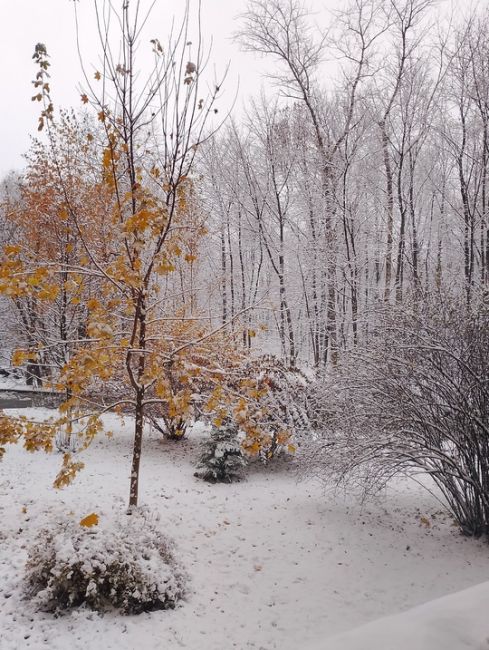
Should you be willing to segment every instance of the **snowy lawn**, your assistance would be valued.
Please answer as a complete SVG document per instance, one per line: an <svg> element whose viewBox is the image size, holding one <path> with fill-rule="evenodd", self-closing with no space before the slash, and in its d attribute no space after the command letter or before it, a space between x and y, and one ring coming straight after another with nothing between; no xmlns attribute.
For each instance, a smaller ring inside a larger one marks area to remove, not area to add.
<svg viewBox="0 0 489 650"><path fill-rule="evenodd" d="M77 520L94 511L102 517L124 512L128 495L131 446L131 422L122 427L114 417L109 420L115 437L100 436L82 456L87 465L73 485L57 493L51 486L61 460L59 455L28 454L20 448L9 448L0 467L0 650L64 648L103 650L187 648L191 650L273 650L329 649L328 638L370 621L399 612L441 596L489 580L489 547L485 542L463 539L435 499L415 485L398 485L377 502L362 507L350 499L324 495L320 486L309 482L297 482L294 462L267 470L259 468L250 472L245 482L229 485L210 485L193 477L201 434L195 432L180 443L167 442L151 432L145 440L139 501L160 514L160 526L176 541L180 559L191 578L188 599L180 608L132 617L100 616L80 609L59 618L34 612L19 590L28 545L53 512L71 513Z"/></svg>

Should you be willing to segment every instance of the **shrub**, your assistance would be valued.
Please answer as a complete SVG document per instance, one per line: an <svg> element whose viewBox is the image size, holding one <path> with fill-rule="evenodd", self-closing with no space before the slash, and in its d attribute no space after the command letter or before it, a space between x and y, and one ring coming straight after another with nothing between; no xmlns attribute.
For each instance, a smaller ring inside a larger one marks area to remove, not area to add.
<svg viewBox="0 0 489 650"><path fill-rule="evenodd" d="M243 445L246 452L266 463L283 454L294 454L296 446L293 442L309 430L309 421L306 400L306 389L309 383L307 378L300 370L288 368L282 361L270 355L265 355L251 360L243 367L242 375L250 379L252 384L250 406L247 410L247 417L243 419L237 418L237 423L246 435Z"/></svg>
<svg viewBox="0 0 489 650"><path fill-rule="evenodd" d="M115 608L123 614L134 614L161 609L173 608L184 595L184 574L175 562L170 543L141 512L134 512L131 516L124 515L110 528L85 528L70 520L60 521L42 530L28 552L26 571L25 592L28 597L33 599L35 606L42 611L54 612L83 605L97 611Z"/></svg>
<svg viewBox="0 0 489 650"><path fill-rule="evenodd" d="M358 484L365 492L382 487L392 476L424 473L434 480L464 534L476 536L489 533L489 313L484 306L468 311L465 305L441 300L410 311L394 308L377 327L367 347L357 349L315 387L316 423L322 438L321 444L313 448L309 464L312 470L326 478Z"/></svg>

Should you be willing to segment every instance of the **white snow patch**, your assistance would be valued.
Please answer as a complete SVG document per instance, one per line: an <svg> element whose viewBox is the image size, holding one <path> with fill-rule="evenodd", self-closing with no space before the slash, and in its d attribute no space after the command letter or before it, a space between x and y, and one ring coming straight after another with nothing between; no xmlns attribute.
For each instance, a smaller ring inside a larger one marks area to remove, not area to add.
<svg viewBox="0 0 489 650"><path fill-rule="evenodd" d="M430 602L394 616L383 618L312 646L307 650L481 650L489 648L489 620L487 616L489 601L489 581L476 586Z"/></svg>

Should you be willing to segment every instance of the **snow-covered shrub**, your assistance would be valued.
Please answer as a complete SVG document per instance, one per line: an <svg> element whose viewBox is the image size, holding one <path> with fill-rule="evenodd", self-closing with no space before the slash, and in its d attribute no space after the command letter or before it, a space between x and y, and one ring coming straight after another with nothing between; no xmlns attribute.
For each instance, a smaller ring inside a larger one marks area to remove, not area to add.
<svg viewBox="0 0 489 650"><path fill-rule="evenodd" d="M309 422L306 404L306 388L309 380L299 369L287 367L280 359L270 355L265 355L249 361L242 374L252 380L253 385L252 394L255 408L248 409L249 417L244 423L238 422L247 435L243 444L246 451L266 463L281 454L294 454L296 446L295 442L305 433L309 431Z"/></svg>
<svg viewBox="0 0 489 650"><path fill-rule="evenodd" d="M226 421L218 428L214 426L211 432L210 438L202 444L201 456L194 475L207 481L214 482L225 482L230 483L241 478L243 469L246 464L238 437L238 431L233 423Z"/></svg>
<svg viewBox="0 0 489 650"><path fill-rule="evenodd" d="M345 355L337 367L325 374L315 387L316 425L320 441L312 445L306 468L327 480L357 485L365 493L381 489L393 476L426 473L435 482L464 534L478 536L489 532L489 310L483 305L474 305L470 311L465 304L443 299L433 300L432 304L417 305L415 309L389 308L371 332L368 344Z"/></svg>
<svg viewBox="0 0 489 650"><path fill-rule="evenodd" d="M290 454L295 452L295 442L301 438L309 429L309 423L305 400L308 381L305 375L296 368L288 368L281 360L269 355L265 355L254 360L250 366L251 375L257 377L265 390L259 400L261 414L260 421L261 428L268 432L268 438L262 445L259 456L263 462L268 462L280 454Z"/></svg>
<svg viewBox="0 0 489 650"><path fill-rule="evenodd" d="M34 544L30 547L26 566L25 593L40 611L52 612L84 605L98 612L114 608L125 614L136 614L146 611L173 608L184 595L184 574L175 561L171 544L141 512L133 512L131 516L124 515L109 528L86 528L75 522L66 519L59 521L40 531Z"/></svg>
<svg viewBox="0 0 489 650"><path fill-rule="evenodd" d="M145 417L155 430L160 432L165 438L175 441L182 440L193 423L213 411L218 411L221 405L216 403L216 392L229 397L230 391L235 392L233 384L236 375L247 357L240 348L237 339L237 334L231 330L218 332L205 336L201 320L184 319L174 323L176 331L165 339L170 345L169 349L161 352L161 356L167 356L170 360L160 365L158 379L149 390L148 396L153 398L145 409ZM178 341L177 347L182 349L176 354L172 354L171 341ZM215 409L207 405L215 401ZM231 400L226 400L228 408ZM213 413L211 420L217 414Z"/></svg>

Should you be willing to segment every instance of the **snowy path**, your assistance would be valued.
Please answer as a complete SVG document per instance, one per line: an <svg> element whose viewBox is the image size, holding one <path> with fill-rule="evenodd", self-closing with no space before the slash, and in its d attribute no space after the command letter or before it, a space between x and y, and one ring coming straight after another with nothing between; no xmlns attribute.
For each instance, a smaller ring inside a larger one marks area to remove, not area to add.
<svg viewBox="0 0 489 650"><path fill-rule="evenodd" d="M177 610L124 618L79 611L57 619L30 611L28 603L21 601L18 586L25 557L25 545L43 523L50 509L70 513L79 518L94 511L102 516L114 509L122 511L127 497L131 432L116 424L114 439L99 438L85 454L86 468L72 486L58 493L50 487L60 461L60 456L28 455L20 449L10 448L0 466L0 646L1 650L34 649L147 650L187 648L191 650L298 650L382 616L393 614L437 597L489 580L489 547L481 541L467 540L458 534L449 517L441 512L438 502L415 486L390 491L380 503L364 507L322 494L320 487L306 482L296 483L293 465L271 472L257 471L244 482L233 485L209 485L192 477L198 442L194 437L179 444L163 442L155 434L146 439L140 500L160 513L162 527L177 543L183 563L192 578L188 601Z"/></svg>

